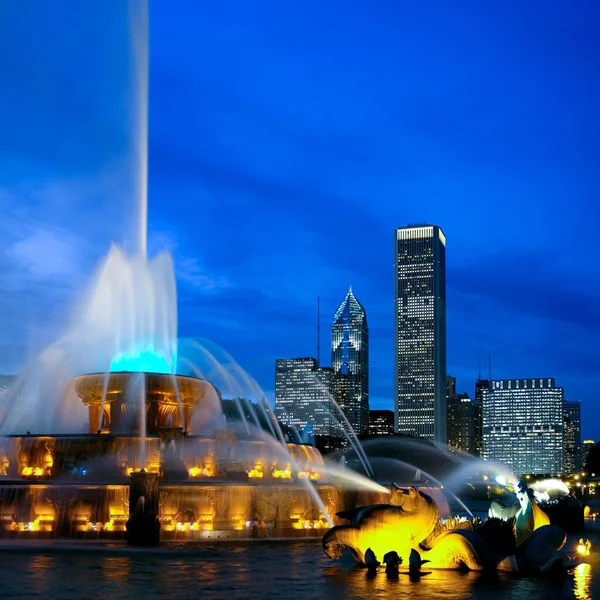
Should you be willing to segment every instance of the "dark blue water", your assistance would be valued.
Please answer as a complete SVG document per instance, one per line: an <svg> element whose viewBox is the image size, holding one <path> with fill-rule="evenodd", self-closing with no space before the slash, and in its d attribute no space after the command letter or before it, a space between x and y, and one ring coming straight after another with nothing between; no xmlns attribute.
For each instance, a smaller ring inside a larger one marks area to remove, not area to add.
<svg viewBox="0 0 600 600"><path fill-rule="evenodd" d="M545 580L504 576L490 578L474 573L461 573L454 571L436 571L417 582L411 582L405 574L397 580L388 580L384 571L369 579L364 571L330 561L323 552L319 542L256 542L241 545L226 543L182 547L172 546L149 551L91 544L78 546L55 543L50 546L13 544L0 546L0 597L57 599L98 598L104 600L137 599L176 599L230 600L246 598L300 600L345 598L427 600L477 598L530 600L568 598L600 598L600 564L593 555L591 562L596 564L579 566L574 574L558 580Z"/></svg>

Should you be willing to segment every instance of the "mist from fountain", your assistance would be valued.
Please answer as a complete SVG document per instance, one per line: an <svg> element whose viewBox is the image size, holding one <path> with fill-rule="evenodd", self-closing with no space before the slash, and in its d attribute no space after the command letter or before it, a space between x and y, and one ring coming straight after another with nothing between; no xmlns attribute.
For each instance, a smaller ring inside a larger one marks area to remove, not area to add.
<svg viewBox="0 0 600 600"><path fill-rule="evenodd" d="M443 478L446 487L456 493L468 482L480 483L489 481L493 482L497 482L499 478L510 485L514 485L517 482L518 478L507 466L500 462L496 461L484 460L473 456L469 456L455 469Z"/></svg>
<svg viewBox="0 0 600 600"><path fill-rule="evenodd" d="M440 480L435 477L426 471L415 466L407 462L398 459L377 457L372 459L377 468L386 467L390 468L390 474L394 473L394 469L401 469L411 471L419 476L415 482L418 485L420 477L425 477L425 483L432 483L444 490L445 495L450 495L452 500L456 501L463 511L467 513L471 517L473 517L472 513L462 500ZM397 482L393 480L389 480L393 483Z"/></svg>
<svg viewBox="0 0 600 600"><path fill-rule="evenodd" d="M315 377L314 381L319 386L320 390L328 399L329 406L333 407L343 422L344 426L339 427L348 440L352 448L356 453L360 460L367 475L368 476L372 477L374 473L370 465L369 460L360 443L354 430L347 417L328 389ZM331 414L331 410L327 406L323 407ZM339 420L336 417L336 420L339 424Z"/></svg>

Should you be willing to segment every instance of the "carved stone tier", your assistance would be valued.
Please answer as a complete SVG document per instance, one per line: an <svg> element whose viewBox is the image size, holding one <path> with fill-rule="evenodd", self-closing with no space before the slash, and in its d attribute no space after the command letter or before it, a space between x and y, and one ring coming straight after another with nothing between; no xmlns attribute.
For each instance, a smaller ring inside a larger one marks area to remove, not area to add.
<svg viewBox="0 0 600 600"><path fill-rule="evenodd" d="M141 403L140 398L144 395L146 415L146 434L157 435L162 427L180 428L189 434L191 423L191 416L194 409L204 398L207 382L190 377L150 373L115 372L85 375L75 378L73 384L75 392L89 409L89 433L139 433L140 425L139 412ZM103 396L105 396L104 409L102 410Z"/></svg>

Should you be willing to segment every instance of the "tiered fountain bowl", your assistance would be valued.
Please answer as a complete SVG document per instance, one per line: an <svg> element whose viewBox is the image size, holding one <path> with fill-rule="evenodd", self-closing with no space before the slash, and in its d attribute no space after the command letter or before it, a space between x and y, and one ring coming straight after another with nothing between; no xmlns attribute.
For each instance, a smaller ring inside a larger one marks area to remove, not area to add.
<svg viewBox="0 0 600 600"><path fill-rule="evenodd" d="M191 377L153 373L114 372L109 374L100 373L79 376L72 380L72 386L89 410L89 433L105 432L110 433L132 432L128 423L134 423L133 432L139 433L139 412L141 405L140 398L143 394L146 413L146 434L158 434L160 429L167 426L181 428L186 432L190 433L192 412L204 398L209 384L205 381Z"/></svg>
<svg viewBox="0 0 600 600"><path fill-rule="evenodd" d="M76 376L67 387L67 397L80 399L89 409L88 433L45 435L30 433L0 437L0 536L25 537L125 538L127 530L140 543L155 543L160 539L194 540L224 538L321 536L329 526L327 516L361 502L354 491L349 497L329 482L322 456L313 446L279 441L267 434L259 435L236 429L218 429L200 434L193 431L193 413L201 407L212 384L196 378L152 373L117 372ZM388 500L371 495L365 502ZM147 529L157 529L146 538ZM126 525L137 519L135 527Z"/></svg>

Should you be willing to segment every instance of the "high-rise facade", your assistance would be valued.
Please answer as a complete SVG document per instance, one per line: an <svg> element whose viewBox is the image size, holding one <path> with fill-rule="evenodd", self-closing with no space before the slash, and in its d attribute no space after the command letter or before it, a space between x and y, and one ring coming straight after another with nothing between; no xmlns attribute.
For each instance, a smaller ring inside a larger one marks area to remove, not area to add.
<svg viewBox="0 0 600 600"><path fill-rule="evenodd" d="M448 450L458 453L472 453L474 444L474 415L473 404L467 394L456 394L456 377L446 376L447 427L447 444Z"/></svg>
<svg viewBox="0 0 600 600"><path fill-rule="evenodd" d="M373 436L392 435L394 434L394 412L390 410L369 410L369 435Z"/></svg>
<svg viewBox="0 0 600 600"><path fill-rule="evenodd" d="M332 352L331 356L332 368L337 379L336 387L344 390L343 396L336 400L345 414L352 427L357 434L367 433L369 426L369 335L366 311L356 298L351 288L335 313L332 326Z"/></svg>
<svg viewBox="0 0 600 600"><path fill-rule="evenodd" d="M430 225L401 227L395 231L395 428L397 433L424 438L445 446L447 440L446 401L446 310L445 251L446 239L440 227Z"/></svg>
<svg viewBox="0 0 600 600"><path fill-rule="evenodd" d="M472 451L475 456L482 456L482 410L483 390L489 390L490 384L490 379L484 379L478 378L475 385L475 397L473 403L473 418L474 422L473 431L473 447Z"/></svg>
<svg viewBox="0 0 600 600"><path fill-rule="evenodd" d="M585 470L587 467L587 463L589 455L592 449L595 445L595 440L588 439L583 441L582 446L582 466Z"/></svg>
<svg viewBox="0 0 600 600"><path fill-rule="evenodd" d="M564 441L564 475L572 475L581 471L582 467L581 419L581 406L579 401L565 401L563 406L564 426L563 443Z"/></svg>
<svg viewBox="0 0 600 600"><path fill-rule="evenodd" d="M563 405L564 395L563 388L556 386L554 378L541 379L524 379L492 380L488 389L482 389L483 450L482 455L484 459L500 461L506 465L518 476L525 474L562 474L564 461L563 446Z"/></svg>
<svg viewBox="0 0 600 600"><path fill-rule="evenodd" d="M301 432L306 427L308 423L312 423L314 435L325 436L330 435L332 430L332 415L331 396L333 373L332 368L320 368L315 358L276 359L275 394L275 414L280 422Z"/></svg>

